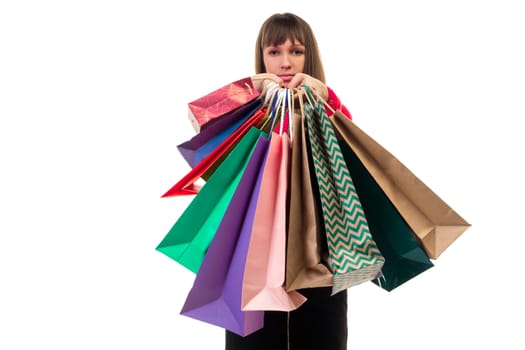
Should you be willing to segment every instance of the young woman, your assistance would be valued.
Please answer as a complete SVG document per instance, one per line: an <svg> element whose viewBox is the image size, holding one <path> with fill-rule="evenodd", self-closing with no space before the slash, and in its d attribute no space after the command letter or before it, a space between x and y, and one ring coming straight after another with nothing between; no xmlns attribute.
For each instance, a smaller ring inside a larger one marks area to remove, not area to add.
<svg viewBox="0 0 525 350"><path fill-rule="evenodd" d="M266 311L263 329L245 337L226 331L226 350L345 350L347 346L347 292L343 291L331 296L331 287L324 287L299 290L308 300L295 311L287 312ZM261 92L269 82L275 82L282 87L291 88L307 85L324 99L333 109L342 111L347 117L351 118L350 113L331 89L325 85L325 75L316 39L308 23L296 15L289 13L273 14L262 24L256 41L255 62L256 75L252 77L255 87ZM330 116L332 111L327 107L327 111Z"/></svg>
<svg viewBox="0 0 525 350"><path fill-rule="evenodd" d="M255 67L256 75L252 79L256 88L261 92L268 81L273 81L282 87L295 88L301 85L307 85L318 93L335 110L340 110L351 119L350 112L340 101L336 94L325 83L325 75L317 41L309 24L298 16L290 13L271 15L262 25L257 38L255 52ZM331 115L331 110L327 108L327 113Z"/></svg>

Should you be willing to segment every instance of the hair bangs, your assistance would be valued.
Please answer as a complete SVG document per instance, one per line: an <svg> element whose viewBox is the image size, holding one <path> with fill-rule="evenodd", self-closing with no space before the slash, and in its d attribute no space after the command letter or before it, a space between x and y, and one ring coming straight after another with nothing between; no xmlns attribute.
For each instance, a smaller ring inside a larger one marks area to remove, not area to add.
<svg viewBox="0 0 525 350"><path fill-rule="evenodd" d="M271 26L271 30L266 30L264 34L262 39L262 43L264 47L269 46L275 46L283 44L289 39L293 44L297 41L304 45L305 43L305 35L299 23L287 20L277 20L266 28L269 29Z"/></svg>

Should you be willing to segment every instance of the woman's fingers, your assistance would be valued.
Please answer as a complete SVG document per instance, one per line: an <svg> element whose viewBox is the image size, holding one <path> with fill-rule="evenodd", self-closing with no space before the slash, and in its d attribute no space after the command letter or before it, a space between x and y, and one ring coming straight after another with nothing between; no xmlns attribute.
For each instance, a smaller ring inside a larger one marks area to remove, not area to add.
<svg viewBox="0 0 525 350"><path fill-rule="evenodd" d="M328 97L328 90L325 84L319 80L314 78L307 74L303 73L299 73L294 75L294 76L288 84L286 88L295 89L299 89L303 85L305 85L312 89L315 94L319 95L322 99L326 100ZM276 84L280 87L282 87L284 82L280 77L272 73L261 73L255 75L251 77L254 86L262 95L266 92L270 85Z"/></svg>
<svg viewBox="0 0 525 350"><path fill-rule="evenodd" d="M309 76L303 73L297 73L299 74L295 74L294 76L288 84L288 88L296 88L300 86L300 85L304 85L304 80Z"/></svg>
<svg viewBox="0 0 525 350"><path fill-rule="evenodd" d="M274 74L270 73L261 73L255 75L251 77L252 82L255 88L260 92L262 92L270 82L273 82L282 87L283 81L281 78Z"/></svg>
<svg viewBox="0 0 525 350"><path fill-rule="evenodd" d="M306 74L302 73L297 73L293 78L288 85L289 88L298 88L303 85L307 86L311 89L323 99L326 100L328 96L328 90L325 84L319 80L312 77Z"/></svg>

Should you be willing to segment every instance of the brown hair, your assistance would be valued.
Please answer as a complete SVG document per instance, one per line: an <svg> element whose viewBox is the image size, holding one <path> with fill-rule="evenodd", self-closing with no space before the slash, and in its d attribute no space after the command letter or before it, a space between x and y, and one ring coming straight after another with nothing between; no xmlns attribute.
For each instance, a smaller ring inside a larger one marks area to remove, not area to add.
<svg viewBox="0 0 525 350"><path fill-rule="evenodd" d="M255 68L256 74L262 73L266 73L263 58L263 49L268 46L273 45L282 45L288 38L293 42L297 40L305 47L305 62L304 73L305 73L325 83L325 77L324 70L317 42L313 32L309 24L298 16L291 13L278 13L271 16L262 24L257 38L255 50Z"/></svg>

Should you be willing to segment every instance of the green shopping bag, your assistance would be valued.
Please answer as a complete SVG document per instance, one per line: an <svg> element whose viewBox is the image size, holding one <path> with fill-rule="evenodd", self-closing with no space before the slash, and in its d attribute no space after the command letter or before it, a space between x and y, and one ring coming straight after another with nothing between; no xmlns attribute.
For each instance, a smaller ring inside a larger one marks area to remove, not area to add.
<svg viewBox="0 0 525 350"><path fill-rule="evenodd" d="M382 268L383 277L372 281L388 292L430 268L434 266L425 252L420 246L416 240L413 232L383 191L347 143L340 139L340 145L343 156L351 172L355 187L367 218L368 224L374 240L386 260Z"/></svg>
<svg viewBox="0 0 525 350"><path fill-rule="evenodd" d="M332 295L345 289L380 277L384 259L370 232L366 217L347 166L341 152L340 146L333 127L328 117L322 101L314 101L309 89L305 86L306 95L310 102L301 107L305 117L308 128L308 135L315 172L319 190L325 229L333 278Z"/></svg>
<svg viewBox="0 0 525 350"><path fill-rule="evenodd" d="M255 127L251 127L247 134L243 137L204 185L164 238L155 249L171 258L195 273L199 270L207 250L214 236L247 165L259 137L263 131Z"/></svg>

